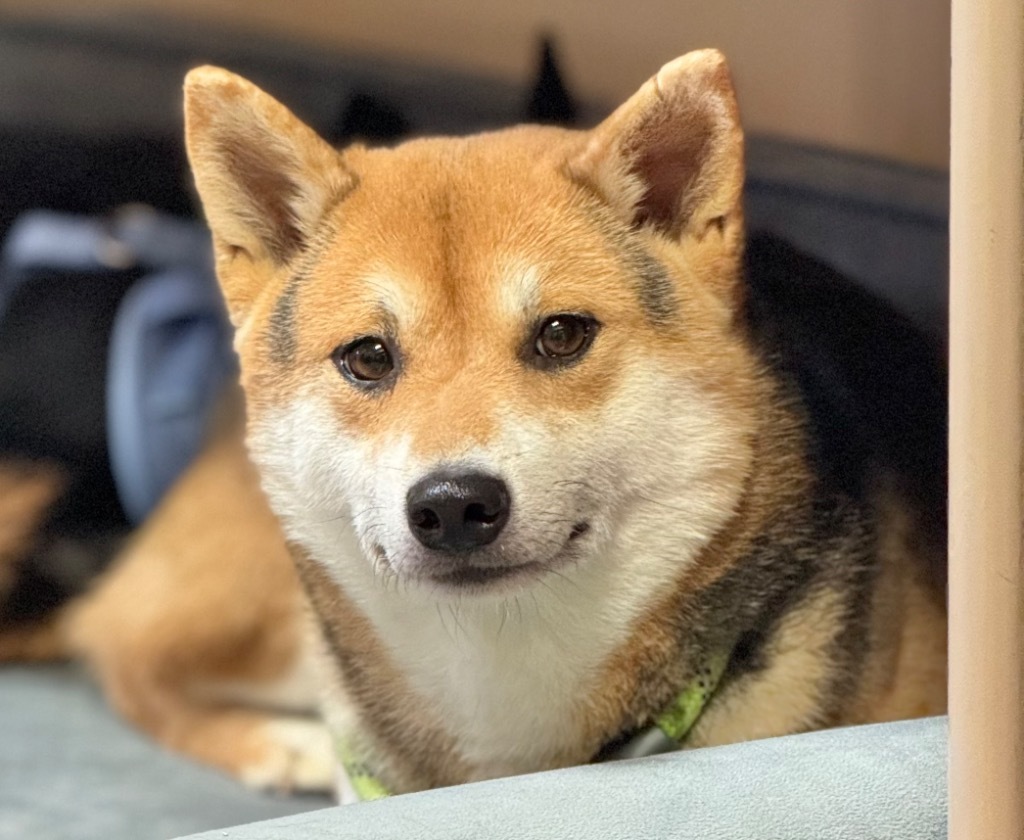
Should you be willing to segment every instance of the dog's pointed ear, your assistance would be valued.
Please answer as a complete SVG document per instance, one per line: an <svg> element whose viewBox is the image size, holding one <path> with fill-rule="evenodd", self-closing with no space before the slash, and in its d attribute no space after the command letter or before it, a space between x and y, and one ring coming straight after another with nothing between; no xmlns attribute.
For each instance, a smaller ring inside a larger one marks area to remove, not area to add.
<svg viewBox="0 0 1024 840"><path fill-rule="evenodd" d="M632 225L649 225L674 239L689 235L701 237L712 227L723 232L727 227L741 229L742 216L743 138L731 77L724 56L716 50L694 51L668 64L591 133L583 151L569 163L572 175L587 182Z"/></svg>
<svg viewBox="0 0 1024 840"><path fill-rule="evenodd" d="M248 287L262 271L233 271L228 264L239 258L268 270L282 266L301 250L328 207L356 186L356 177L344 167L341 155L277 101L245 79L216 67L200 67L189 72L185 80L186 145L195 181L213 237L219 276L234 318L242 314L259 290Z"/></svg>

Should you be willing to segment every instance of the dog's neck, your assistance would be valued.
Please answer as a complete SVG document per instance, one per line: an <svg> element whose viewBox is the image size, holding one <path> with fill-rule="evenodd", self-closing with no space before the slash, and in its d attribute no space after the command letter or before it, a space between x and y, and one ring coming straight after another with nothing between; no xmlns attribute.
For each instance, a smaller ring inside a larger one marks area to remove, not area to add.
<svg viewBox="0 0 1024 840"><path fill-rule="evenodd" d="M625 760L675 751L684 745L687 737L715 692L725 673L731 654L723 652L709 658L670 706L652 723L644 728L623 733L603 746L593 760L599 762ZM361 756L351 737L339 735L334 738L339 765L339 791L341 804L376 800L393 794L377 774L372 765Z"/></svg>

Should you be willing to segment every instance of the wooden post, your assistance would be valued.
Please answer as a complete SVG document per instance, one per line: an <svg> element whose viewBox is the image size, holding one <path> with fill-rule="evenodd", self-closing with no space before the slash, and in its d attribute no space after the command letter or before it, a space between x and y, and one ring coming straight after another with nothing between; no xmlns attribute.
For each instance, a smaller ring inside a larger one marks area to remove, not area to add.
<svg viewBox="0 0 1024 840"><path fill-rule="evenodd" d="M1024 7L1019 0L952 0L950 387L950 669L949 840L1024 840L1024 572L1022 477L1024 471L1024 400L1021 393L1024 370L1024 316L1022 271L1024 219L1024 169L1022 163L1024 128Z"/></svg>

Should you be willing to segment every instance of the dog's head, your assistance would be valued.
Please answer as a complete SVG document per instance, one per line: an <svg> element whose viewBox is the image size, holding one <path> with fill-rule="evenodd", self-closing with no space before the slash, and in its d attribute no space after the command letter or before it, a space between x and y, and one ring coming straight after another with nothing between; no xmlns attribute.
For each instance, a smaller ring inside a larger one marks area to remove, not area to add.
<svg viewBox="0 0 1024 840"><path fill-rule="evenodd" d="M634 96L592 132L526 127L461 139L422 139L390 149L333 149L272 98L241 78L213 67L194 70L186 81L187 140L192 165L214 239L218 273L235 326L250 414L250 443L270 498L288 533L346 579L373 574L407 581L407 589L442 595L508 591L548 580L614 574L624 580L675 573L733 513L749 462L754 366L735 320L740 298L742 135L727 66L718 52L701 50L667 65Z"/></svg>

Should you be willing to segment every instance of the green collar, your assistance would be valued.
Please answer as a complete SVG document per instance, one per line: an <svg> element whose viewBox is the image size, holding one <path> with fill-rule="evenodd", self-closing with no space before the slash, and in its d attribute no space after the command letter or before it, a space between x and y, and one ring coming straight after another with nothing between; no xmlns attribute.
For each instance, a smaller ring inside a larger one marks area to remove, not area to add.
<svg viewBox="0 0 1024 840"><path fill-rule="evenodd" d="M716 655L708 659L672 704L649 726L639 731L624 741L602 751L601 760L608 761L628 759L675 751L680 749L720 684L732 653Z"/></svg>
<svg viewBox="0 0 1024 840"><path fill-rule="evenodd" d="M359 802L370 801L387 797L390 793L381 781L357 755L349 741L341 736L335 739L335 749L341 771L347 778L348 783Z"/></svg>
<svg viewBox="0 0 1024 840"><path fill-rule="evenodd" d="M602 751L602 761L617 760L653 755L680 749L721 682L729 660L729 655L719 655L708 660L695 677L678 696L671 706L662 713L652 725L640 731L610 750ZM391 794L380 780L357 755L347 740L340 738L336 740L336 751L342 769L359 801L370 801L386 797Z"/></svg>

